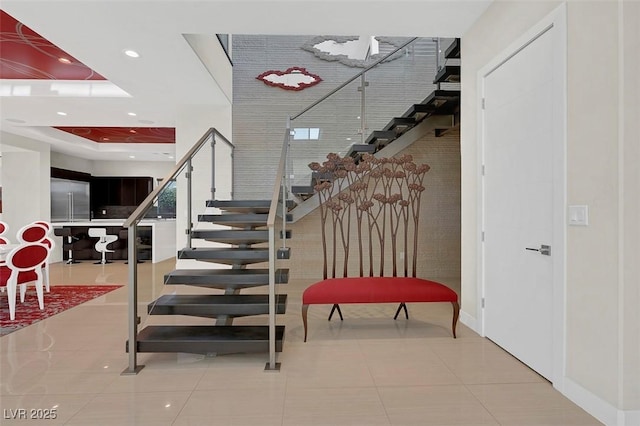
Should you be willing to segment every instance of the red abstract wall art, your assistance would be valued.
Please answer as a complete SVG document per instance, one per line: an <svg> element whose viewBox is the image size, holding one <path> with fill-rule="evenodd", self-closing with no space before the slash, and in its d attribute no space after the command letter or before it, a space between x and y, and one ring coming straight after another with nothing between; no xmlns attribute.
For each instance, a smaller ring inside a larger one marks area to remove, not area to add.
<svg viewBox="0 0 640 426"><path fill-rule="evenodd" d="M322 80L318 75L310 73L304 68L300 67L291 67L284 71L270 70L263 73L256 77L259 80L270 86L277 87L287 90L299 91L315 85L321 82Z"/></svg>

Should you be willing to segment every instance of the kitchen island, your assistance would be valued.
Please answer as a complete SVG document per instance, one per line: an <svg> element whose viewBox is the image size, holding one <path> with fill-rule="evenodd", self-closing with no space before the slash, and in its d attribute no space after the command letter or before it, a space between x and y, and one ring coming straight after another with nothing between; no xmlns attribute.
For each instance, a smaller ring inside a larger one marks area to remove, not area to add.
<svg viewBox="0 0 640 426"><path fill-rule="evenodd" d="M115 252L107 254L107 260L120 260L125 261L127 257L127 240L120 237L122 231L127 229L122 227L126 219L97 219L89 221L69 222L56 222L52 223L53 228L70 228L75 241L73 245L73 260L99 261L101 255L94 248L97 238L88 237L88 228L105 228L107 234L118 236L118 240L107 247ZM139 223L137 232L138 240L138 259L145 260L150 260L154 263L176 256L176 219L144 219ZM56 248L52 254L51 262L58 262L68 260L66 238L55 236Z"/></svg>

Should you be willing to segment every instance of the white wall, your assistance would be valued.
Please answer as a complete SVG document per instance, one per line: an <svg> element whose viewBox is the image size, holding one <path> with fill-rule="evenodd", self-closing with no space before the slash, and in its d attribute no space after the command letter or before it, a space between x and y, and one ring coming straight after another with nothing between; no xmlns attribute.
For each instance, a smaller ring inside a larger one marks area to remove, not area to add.
<svg viewBox="0 0 640 426"><path fill-rule="evenodd" d="M2 181L6 183L3 187L3 219L10 227L10 239L15 241L15 232L21 227L35 220L50 221L50 148L48 144L37 141L31 139L2 132Z"/></svg>
<svg viewBox="0 0 640 426"><path fill-rule="evenodd" d="M639 297L638 244L640 237L638 228L640 181L637 170L639 157L638 69L640 57L637 24L639 16L638 3L631 1L568 1L568 76L567 203L589 205L589 227L569 227L567 234L566 329L566 393L590 412L609 423L630 424L640 417L640 354L638 316ZM477 259L478 212L477 151L477 71L510 43L554 9L560 2L495 1L462 39L462 235L463 243L462 276L463 312L471 323L478 318Z"/></svg>
<svg viewBox="0 0 640 426"><path fill-rule="evenodd" d="M625 2L620 11L623 18L623 42L620 54L623 89L622 94L623 121L622 126L622 148L621 152L622 164L621 177L623 182L622 203L622 217L623 221L622 232L624 239L621 245L622 255L622 290L620 299L622 304L619 317L623 342L619 374L622 380L621 408L628 410L640 410L640 344L640 220L640 130L640 53L640 2ZM634 420L640 425L640 412Z"/></svg>
<svg viewBox="0 0 640 426"><path fill-rule="evenodd" d="M162 178L171 170L175 163L168 161L104 161L90 160L55 152L51 152L51 167L53 167L87 173L96 176L150 176L156 178Z"/></svg>
<svg viewBox="0 0 640 426"><path fill-rule="evenodd" d="M93 170L93 161L69 155L56 152L51 152L51 167L80 172L92 174Z"/></svg>
<svg viewBox="0 0 640 426"><path fill-rule="evenodd" d="M171 170L175 164L174 162L136 161L93 161L93 176L134 176L145 177L150 176L157 179L165 177Z"/></svg>
<svg viewBox="0 0 640 426"><path fill-rule="evenodd" d="M181 107L176 127L176 156L177 162L202 137L209 128L215 128L231 141L231 103L227 106L215 106L193 105ZM211 199L211 148L207 143L193 161L192 211L191 220L195 227L206 228L206 224L198 224L197 215L205 213L206 200ZM177 214L176 231L177 237L176 242L178 251L186 246L186 236L185 231L188 227L187 198L186 180L183 172L177 180ZM232 177L230 173L231 169L231 163L229 163L227 186ZM179 266L187 268L190 261L182 261ZM224 187L223 182L219 182L215 186ZM217 179L221 179L218 172L216 174Z"/></svg>

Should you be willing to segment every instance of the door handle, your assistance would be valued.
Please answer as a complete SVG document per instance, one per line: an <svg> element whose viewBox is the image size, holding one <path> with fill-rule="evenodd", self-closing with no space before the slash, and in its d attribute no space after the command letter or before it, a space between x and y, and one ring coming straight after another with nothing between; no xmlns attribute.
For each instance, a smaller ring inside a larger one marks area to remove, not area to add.
<svg viewBox="0 0 640 426"><path fill-rule="evenodd" d="M551 247L548 245L541 245L540 248L535 248L527 247L524 249L531 251L536 251L540 253L542 255L550 256L551 254Z"/></svg>

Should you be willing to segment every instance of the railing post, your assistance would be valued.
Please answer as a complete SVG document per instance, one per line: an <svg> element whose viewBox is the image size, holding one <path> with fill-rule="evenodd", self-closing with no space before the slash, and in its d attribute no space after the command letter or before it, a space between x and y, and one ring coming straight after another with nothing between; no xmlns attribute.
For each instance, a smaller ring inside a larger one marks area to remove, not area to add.
<svg viewBox="0 0 640 426"><path fill-rule="evenodd" d="M361 114L360 116L361 126L360 132L361 136L361 144L365 144L366 119L366 87L368 84L366 81L365 72L361 76L361 86L358 88L361 93Z"/></svg>
<svg viewBox="0 0 640 426"><path fill-rule="evenodd" d="M214 132L212 136L211 149L211 162L212 166L211 173L211 199L215 201L215 194L216 190L215 181L215 159L216 135Z"/></svg>
<svg viewBox="0 0 640 426"><path fill-rule="evenodd" d="M441 51L440 38L436 38L435 40L436 44L436 62L435 60L436 66L436 74L439 72L440 68L440 55ZM436 82L436 89L440 91L441 85L439 81L437 84Z"/></svg>
<svg viewBox="0 0 640 426"><path fill-rule="evenodd" d="M136 248L137 228L138 221L134 221L128 228L128 280L129 284L128 289L128 317L129 321L128 326L128 341L129 363L128 368L123 371L121 375L136 375L145 365L137 365L137 327L138 323L137 306L137 252Z"/></svg>
<svg viewBox="0 0 640 426"><path fill-rule="evenodd" d="M187 162L187 170L186 175L187 183L187 227L186 231L187 237L187 248L192 248L192 244L191 231L193 227L192 224L192 170L193 172L192 163L191 157Z"/></svg>
<svg viewBox="0 0 640 426"><path fill-rule="evenodd" d="M269 363L268 370L277 370L275 340L276 340L275 313L275 249L275 227L271 225L268 229L269 241Z"/></svg>

